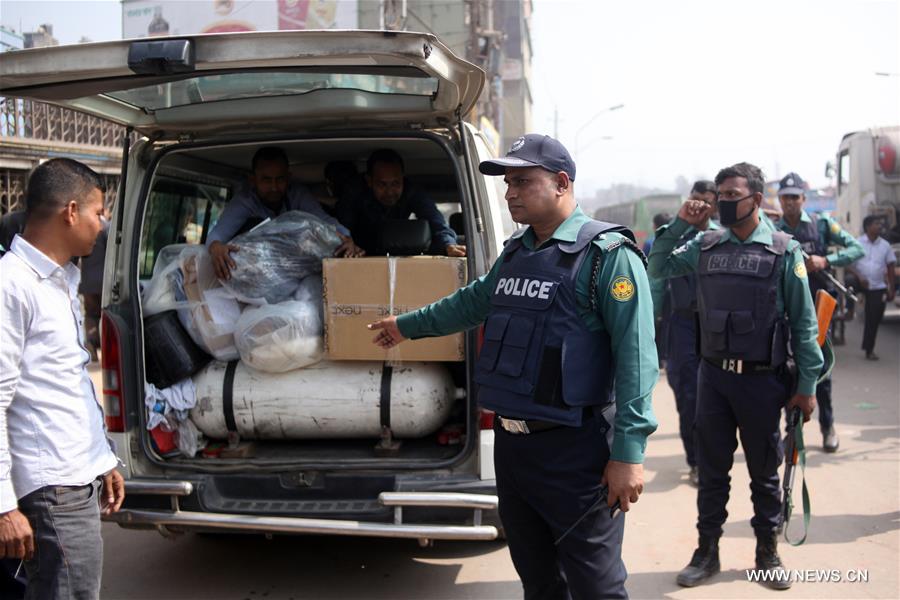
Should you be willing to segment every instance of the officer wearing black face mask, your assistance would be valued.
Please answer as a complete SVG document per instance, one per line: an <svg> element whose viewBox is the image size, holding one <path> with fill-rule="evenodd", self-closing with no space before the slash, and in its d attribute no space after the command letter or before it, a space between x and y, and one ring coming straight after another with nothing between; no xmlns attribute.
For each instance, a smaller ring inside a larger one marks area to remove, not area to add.
<svg viewBox="0 0 900 600"><path fill-rule="evenodd" d="M730 471L739 430L750 477L754 516L750 522L757 538L756 568L769 573L760 580L777 589L786 589L791 583L776 550L776 533L781 523L778 469L783 454L779 429L782 408L799 406L807 421L816 406L814 391L824 361L817 342L817 323L805 267L799 244L788 235L761 223L758 211L762 199L765 179L760 169L745 162L721 170L716 177L719 217L725 229L705 231L675 251L678 241L690 226L702 229L712 209L706 204L687 200L673 223L659 232L649 259L650 277L673 277L696 271L701 360L698 381L699 392L695 424L699 473L698 514L699 545L688 566L678 574L678 585L695 586L720 571L718 549L730 488ZM791 349L798 371L794 382L784 367Z"/></svg>
<svg viewBox="0 0 900 600"><path fill-rule="evenodd" d="M805 261L807 270L812 274L810 278L810 288L813 298L818 290L822 289L836 296L836 292L820 272L828 270L832 266L848 265L866 255L862 245L852 236L841 228L839 224L829 217L807 212L804 208L806 198L804 181L797 173L790 173L780 180L778 195L784 215L776 224L778 229L793 236L809 257ZM823 449L827 452L836 452L839 446L839 439L834 427L831 392L832 388L831 376L819 383L816 389L820 428L823 436ZM833 252L828 251L829 245L841 248Z"/></svg>

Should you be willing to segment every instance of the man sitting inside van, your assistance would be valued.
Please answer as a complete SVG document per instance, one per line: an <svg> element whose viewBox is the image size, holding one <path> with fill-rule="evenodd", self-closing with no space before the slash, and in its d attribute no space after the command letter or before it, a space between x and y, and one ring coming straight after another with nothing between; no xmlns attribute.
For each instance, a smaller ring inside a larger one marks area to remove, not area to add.
<svg viewBox="0 0 900 600"><path fill-rule="evenodd" d="M262 147L254 154L251 165L252 174L249 178L250 188L237 194L225 208L206 240L217 276L221 279L228 280L235 265L230 252L239 251L237 246L228 243L235 235L247 231L267 218L274 218L287 211L296 210L307 212L336 226L342 242L334 255L344 257L362 256L363 252L351 239L349 230L328 214L306 187L296 182L291 182L288 156L281 147Z"/></svg>
<svg viewBox="0 0 900 600"><path fill-rule="evenodd" d="M408 220L411 214L429 223L431 232L430 254L460 257L467 255L465 246L458 244L455 232L448 226L443 216L432 201L421 191L406 185L404 177L404 165L402 157L392 149L380 149L371 154L367 162L366 180L368 187L363 193L351 198L343 198L337 203L336 214L341 223L354 232L358 244L370 255L384 254L384 246L381 233L386 222L393 220Z"/></svg>

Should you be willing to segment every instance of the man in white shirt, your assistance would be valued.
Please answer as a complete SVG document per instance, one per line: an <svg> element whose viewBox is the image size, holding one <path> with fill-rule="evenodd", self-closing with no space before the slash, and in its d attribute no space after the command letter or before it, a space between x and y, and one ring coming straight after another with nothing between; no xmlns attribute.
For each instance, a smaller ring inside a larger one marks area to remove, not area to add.
<svg viewBox="0 0 900 600"><path fill-rule="evenodd" d="M41 164L30 176L26 198L26 225L23 234L14 238L9 252L0 259L0 463L0 558L23 559L28 581L27 598L99 598L102 564L101 513L117 512L124 499L124 481L115 469L118 461L106 437L102 412L86 367L90 360L83 335L81 306L78 299L79 269L69 262L71 257L89 255L102 228L103 198L100 179L89 167L69 159L54 159Z"/></svg>
<svg viewBox="0 0 900 600"><path fill-rule="evenodd" d="M864 332L862 346L868 360L879 360L874 351L877 331L884 314L886 302L893 301L896 289L894 273L895 255L889 243L881 237L882 221L878 216L870 215L863 220L864 235L857 238L865 250L865 256L852 264L848 269L858 278L864 294L865 310Z"/></svg>

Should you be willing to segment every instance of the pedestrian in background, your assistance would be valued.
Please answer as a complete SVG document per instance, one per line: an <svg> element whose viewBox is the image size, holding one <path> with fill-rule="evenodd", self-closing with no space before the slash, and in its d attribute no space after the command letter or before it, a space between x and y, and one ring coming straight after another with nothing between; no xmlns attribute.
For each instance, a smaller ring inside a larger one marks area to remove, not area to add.
<svg viewBox="0 0 900 600"><path fill-rule="evenodd" d="M124 498L124 481L116 470L117 460L105 435L102 411L86 367L90 359L84 343L81 305L77 295L80 272L70 261L71 257L89 255L102 228L103 198L99 176L86 166L71 159L52 159L37 167L30 176L26 196L26 223L23 235L14 237L10 251L0 259L0 340L0 558L22 558L28 578L27 597L37 599L76 598L99 598L102 563L102 539L100 533L100 514L118 511Z"/></svg>
<svg viewBox="0 0 900 600"><path fill-rule="evenodd" d="M84 306L84 325L86 346L91 356L91 361L97 361L101 343L100 334L101 298L104 266L109 228L110 224L107 216L104 211L102 228L91 254L81 259L81 281L79 287Z"/></svg>
<svg viewBox="0 0 900 600"><path fill-rule="evenodd" d="M663 370L667 357L668 345L669 319L671 312L670 300L668 292L669 288L666 280L654 280L649 281L654 311L654 323L656 347L659 360L659 368ZM653 216L653 232L663 225L672 220L671 214L663 212ZM654 238L651 234L642 246L642 250L645 256L649 254Z"/></svg>
<svg viewBox="0 0 900 600"><path fill-rule="evenodd" d="M806 184L798 174L791 172L779 181L778 197L783 210L783 217L774 224L778 229L793 236L800 244L807 257L805 261L807 271L810 275L809 285L814 301L817 291L823 290L836 297L837 291L823 273L829 271L832 266L845 266L862 257L865 252L861 244L848 233L843 230L837 222L829 217L807 212L804 208L806 197L805 192ZM834 427L832 396L832 378L829 376L817 384L816 392L820 428L823 438L823 450L829 453L836 452L839 446L839 438ZM837 246L837 250L829 253L829 246Z"/></svg>
<svg viewBox="0 0 900 600"><path fill-rule="evenodd" d="M9 212L0 217L0 257L10 250L11 245L13 238L24 230L25 222L25 210Z"/></svg>
<svg viewBox="0 0 900 600"><path fill-rule="evenodd" d="M862 346L867 360L879 360L874 351L878 328L884 315L886 303L894 300L896 289L894 268L896 258L890 244L880 236L882 229L882 219L874 215L865 216L863 223L864 234L858 238L866 254L847 269L858 278L864 294L865 314Z"/></svg>
<svg viewBox="0 0 900 600"><path fill-rule="evenodd" d="M695 419L697 400L697 379L701 360L696 351L697 340L696 335L697 304L696 273L688 274L668 279L651 279L651 287L657 286L662 282L667 283L668 298L671 311L668 321L666 377L675 397L677 411L679 416L679 431L689 469L688 482L697 488L699 480L696 454ZM700 231L713 230L721 228L712 218L716 213L716 189L713 181L700 180L695 182L689 196L689 201L699 201L711 206L707 220L698 227L690 227L677 242L677 246L682 246L697 236Z"/></svg>
<svg viewBox="0 0 900 600"><path fill-rule="evenodd" d="M505 196L513 221L529 225L514 234L488 274L450 296L404 316L387 318L369 326L379 330L374 342L387 349L406 339L445 335L485 324L483 344L475 368L479 405L496 413L494 458L500 514L514 565L523 584L525 598L626 598L626 571L621 555L625 517L610 510L618 504L625 513L643 492L643 460L647 438L656 428L650 399L658 375L651 301L642 255L626 228L590 219L574 201L575 163L563 145L549 136L530 134L514 142L505 158L481 162L479 171L490 176L505 176L507 191Z"/></svg>
<svg viewBox="0 0 900 600"><path fill-rule="evenodd" d="M750 487L754 513L751 523L756 539L756 569L763 572L760 579L775 589L786 589L792 584L777 552L777 533L781 524L781 494L778 469L783 453L780 437L781 412L785 405L801 409L807 421L815 407L815 384L824 362L817 340L817 322L800 245L788 235L762 223L759 210L766 181L760 169L745 162L722 169L716 176L719 218L723 229L706 230L676 250L678 242L691 226L700 230L709 219L713 207L703 202L689 200L683 204L674 222L661 231L651 252L648 271L651 277L670 277L696 272L701 357L695 423L699 475L698 506L698 545L689 564L677 576L677 584L689 587L702 583L720 570L719 542L727 516L726 507L730 491L730 475L739 434L751 480ZM797 367L796 392L786 369L789 341Z"/></svg>

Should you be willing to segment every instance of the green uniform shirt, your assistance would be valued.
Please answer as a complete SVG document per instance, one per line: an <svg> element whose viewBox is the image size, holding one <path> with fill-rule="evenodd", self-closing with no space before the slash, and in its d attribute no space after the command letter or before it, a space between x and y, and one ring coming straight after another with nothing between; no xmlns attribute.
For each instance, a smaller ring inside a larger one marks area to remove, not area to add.
<svg viewBox="0 0 900 600"><path fill-rule="evenodd" d="M654 338L654 323L649 285L644 266L638 254L620 245L623 236L617 233L606 233L595 240L576 278L576 298L585 324L592 331L606 331L610 337L615 366L615 387L616 409L611 460L633 463L642 463L648 437L658 427L651 405L652 390L658 378L658 360ZM475 327L483 323L491 311L491 298L502 262L502 255L488 273L467 286L430 305L398 317L398 326L404 336L412 339L446 335ZM556 229L551 239L543 243L574 242L582 225L591 219L577 206L572 214ZM593 257L597 251L605 254L596 281L596 312L591 310L589 295ZM632 290L617 288L614 297L612 284L615 279L625 277L633 283ZM530 227L522 237L522 243L529 249L534 249L535 237Z"/></svg>
<svg viewBox="0 0 900 600"><path fill-rule="evenodd" d="M791 332L791 344L798 370L798 394L814 395L817 379L824 363L822 354L817 342L818 327L804 262L798 241L791 240L786 251L779 276L781 283L777 288L775 309L778 314L786 315ZM673 252L679 240L691 225L677 217L671 225L666 225L657 237L649 258L648 274L654 278L668 278L696 271L699 261L703 232ZM773 230L762 222L743 243L729 230L719 243L749 244L754 243L771 244Z"/></svg>
<svg viewBox="0 0 900 600"><path fill-rule="evenodd" d="M865 253L863 246L851 235L842 229L838 223L830 217L820 216L817 220L817 226L819 239L826 247L834 245L843 249L828 254L825 258L831 266L843 266L851 263L863 257ZM776 224L777 229L795 236L796 230L789 225L783 217ZM804 209L800 218L800 222L811 223L812 219Z"/></svg>
<svg viewBox="0 0 900 600"><path fill-rule="evenodd" d="M663 278L650 278L650 282L651 294L653 298L654 310L655 317L659 318L667 316L664 309L669 290L668 282ZM722 227L710 218L708 229L712 230L721 228ZM685 234L686 235L693 233L694 227L690 226Z"/></svg>

